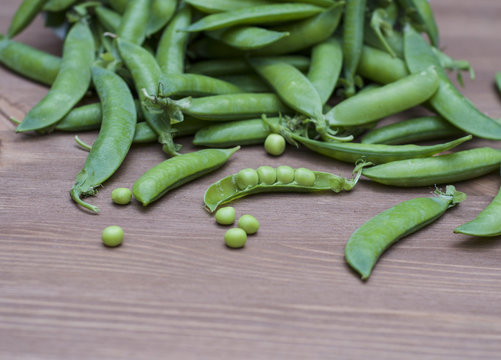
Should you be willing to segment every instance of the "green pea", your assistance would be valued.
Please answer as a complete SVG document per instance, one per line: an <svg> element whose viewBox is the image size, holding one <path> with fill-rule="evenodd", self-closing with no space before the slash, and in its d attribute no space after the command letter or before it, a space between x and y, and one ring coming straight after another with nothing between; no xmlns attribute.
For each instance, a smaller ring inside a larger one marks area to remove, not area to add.
<svg viewBox="0 0 501 360"><path fill-rule="evenodd" d="M256 170L251 168L247 168L238 172L236 176L236 183L239 189L243 190L244 189L253 186L257 185L259 182L259 178L258 174Z"/></svg>
<svg viewBox="0 0 501 360"><path fill-rule="evenodd" d="M218 210L215 215L216 221L218 224L223 225L230 225L234 223L235 219L235 209L232 207L225 207Z"/></svg>
<svg viewBox="0 0 501 360"><path fill-rule="evenodd" d="M104 245L108 247L116 247L122 244L124 236L124 234L123 229L119 226L108 226L103 230L102 235L102 240Z"/></svg>
<svg viewBox="0 0 501 360"><path fill-rule="evenodd" d="M294 181L295 170L292 168L288 166L278 166L276 170L277 176L277 180L279 183L286 184L290 183Z"/></svg>
<svg viewBox="0 0 501 360"><path fill-rule="evenodd" d="M258 231L259 227L259 223L257 219L251 215L246 214L246 215L241 216L239 220L238 221L238 227L242 229L249 235L254 234Z"/></svg>
<svg viewBox="0 0 501 360"><path fill-rule="evenodd" d="M269 166L260 166L257 170L258 175L259 177L260 184L271 185L275 183L277 178L277 174L275 169Z"/></svg>
<svg viewBox="0 0 501 360"><path fill-rule="evenodd" d="M120 205L124 205L129 204L132 198L132 193L130 189L126 188L117 188L112 191L111 197L113 202Z"/></svg>
<svg viewBox="0 0 501 360"><path fill-rule="evenodd" d="M244 247L245 244L247 239L247 235L245 231L243 229L239 228L232 228L227 231L224 236L225 242L227 246L231 248L235 248L235 249Z"/></svg>
<svg viewBox="0 0 501 360"><path fill-rule="evenodd" d="M271 134L266 137L264 145L266 152L270 154L270 155L277 156L282 155L285 149L286 143L284 137L278 134Z"/></svg>
<svg viewBox="0 0 501 360"><path fill-rule="evenodd" d="M312 186L315 182L316 177L314 172L308 169L304 168L299 168L295 170L295 178L294 178L296 183L303 186Z"/></svg>

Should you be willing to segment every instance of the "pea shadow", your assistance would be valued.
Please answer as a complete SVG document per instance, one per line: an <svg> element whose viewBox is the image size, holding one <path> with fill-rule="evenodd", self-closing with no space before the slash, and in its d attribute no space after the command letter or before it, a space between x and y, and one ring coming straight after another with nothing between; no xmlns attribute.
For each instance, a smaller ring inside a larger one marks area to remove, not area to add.
<svg viewBox="0 0 501 360"><path fill-rule="evenodd" d="M466 235L462 235L462 239L452 246L457 249L479 251L492 250L497 248L501 248L501 236L489 237L473 237Z"/></svg>

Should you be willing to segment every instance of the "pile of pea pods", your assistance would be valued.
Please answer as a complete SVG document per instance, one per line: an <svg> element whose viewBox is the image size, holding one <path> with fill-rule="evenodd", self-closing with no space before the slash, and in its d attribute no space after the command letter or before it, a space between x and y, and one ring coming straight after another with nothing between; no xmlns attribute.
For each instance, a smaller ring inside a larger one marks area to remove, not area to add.
<svg viewBox="0 0 501 360"><path fill-rule="evenodd" d="M408 187L455 183L499 169L501 151L488 147L437 155L475 137L501 141L501 124L482 113L457 90L446 71L456 71L460 85L464 70L474 79L474 72L466 61L452 59L440 50L439 34L429 2L425 0L58 0L24 0L15 14L6 35L0 35L0 63L25 77L50 86L46 96L19 121L16 131L46 134L56 131L76 132L99 129L99 135L92 146L76 140L89 151L84 167L77 175L69 194L76 203L94 212L99 210L86 201L119 167L134 143L158 142L167 159L142 175L132 186L134 197L145 206L159 199L169 191L220 167L242 146L263 143L270 136L334 159L355 164L354 179L346 179L330 174L301 169L301 176L279 177L275 169L255 170L247 184L242 172L223 179L207 189L205 197L206 208L212 213L221 204L255 193L266 191L339 191L352 189L361 175L381 184ZM345 259L366 279L383 251L398 239L430 223L465 197L449 185L445 192L438 191L435 197L410 200L380 214L357 230L348 241ZM46 23L64 36L63 54L60 58L13 40L42 12ZM454 231L477 236L501 235L501 194L477 218L459 227ZM407 120L376 128L378 120L422 104L437 115ZM175 137L193 135L193 143L208 149L184 154ZM436 145L413 145L415 141L448 139ZM90 93L96 97L96 103L78 105ZM278 155L284 150L271 144L269 152Z"/></svg>

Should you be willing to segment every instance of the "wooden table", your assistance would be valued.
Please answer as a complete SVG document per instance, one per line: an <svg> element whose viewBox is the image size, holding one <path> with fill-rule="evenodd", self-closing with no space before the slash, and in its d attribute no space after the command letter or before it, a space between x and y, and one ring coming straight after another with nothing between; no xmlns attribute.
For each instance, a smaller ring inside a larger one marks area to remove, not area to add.
<svg viewBox="0 0 501 360"><path fill-rule="evenodd" d="M74 144L73 134L54 133L50 136L16 135L8 116L22 117L48 90L0 68L0 359L468 359L500 359L501 344L501 239L476 239L451 233L454 227L474 217L496 195L500 184L498 172L456 185L469 198L431 226L399 242L382 257L369 281L364 283L348 268L342 255L347 239L358 226L379 212L403 200L428 195L434 188L396 189L362 180L353 192L341 194L275 194L250 197L234 203L238 215L249 213L258 217L262 227L240 252L226 249L222 239L225 232L203 208L202 195L209 184L244 167L256 167L263 164L301 166L350 176L352 166L291 148L279 159L267 156L261 146L245 147L224 168L168 194L165 198L145 209L136 202L126 207L113 205L109 199L112 188L131 185L144 171L165 158L157 144L134 147L122 167L91 202L101 207L100 215L91 215L74 205L67 194L87 155ZM463 91L478 107L493 117L501 117L501 100L493 85L494 72L501 70L501 2L491 0L435 0L433 4L441 33L443 46L452 57L468 59L477 71L476 81L467 80ZM61 42L37 20L18 40L58 54ZM114 249L103 248L99 239L103 227L114 224L122 226L126 234L124 246ZM3 0L0 9L0 31L4 33L20 0ZM500 147L494 142L474 140L460 148L488 145ZM188 139L183 139L184 151L195 150ZM96 134L84 133L82 139L92 141ZM422 110L414 110L399 117L422 114Z"/></svg>

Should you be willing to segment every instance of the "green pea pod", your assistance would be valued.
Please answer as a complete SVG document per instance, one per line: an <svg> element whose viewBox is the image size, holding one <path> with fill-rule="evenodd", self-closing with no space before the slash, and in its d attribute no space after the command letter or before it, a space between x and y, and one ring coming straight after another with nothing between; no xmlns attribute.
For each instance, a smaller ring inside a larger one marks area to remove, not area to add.
<svg viewBox="0 0 501 360"><path fill-rule="evenodd" d="M309 149L320 154L345 162L354 163L361 159L376 164L380 164L388 162L393 162L397 160L419 158L428 157L435 154L451 149L472 138L471 134L467 136L446 143L428 146L408 145L365 144L349 142L323 142L310 139L291 133L286 133L285 136L303 145Z"/></svg>
<svg viewBox="0 0 501 360"><path fill-rule="evenodd" d="M47 85L53 85L61 67L61 58L36 49L22 43L7 39L0 35L0 63L6 67L27 78L41 83Z"/></svg>
<svg viewBox="0 0 501 360"><path fill-rule="evenodd" d="M358 68L358 73L365 78L381 84L389 84L399 80L409 75L409 72L404 61L385 52L369 46L364 46Z"/></svg>
<svg viewBox="0 0 501 360"><path fill-rule="evenodd" d="M48 0L43 8L43 10L53 12L57 12L62 11L68 8L77 2L77 0Z"/></svg>
<svg viewBox="0 0 501 360"><path fill-rule="evenodd" d="M265 93L273 91L268 84L261 79L262 78L255 74L242 74L240 75L234 75L218 76L218 79L228 82L240 88L242 92L247 93Z"/></svg>
<svg viewBox="0 0 501 360"><path fill-rule="evenodd" d="M437 196L429 198L418 198L405 201L376 215L361 226L350 236L345 248L345 257L350 266L360 274L363 280L367 279L371 274L373 268L380 257L387 248L400 239L417 231L433 222L443 215L447 210L466 198L465 194L456 190L453 185L448 185L444 194L438 190L435 192Z"/></svg>
<svg viewBox="0 0 501 360"><path fill-rule="evenodd" d="M200 96L217 95L242 93L242 90L238 87L228 82L208 76L197 74L179 74L171 73L163 76L159 86L159 97L186 96Z"/></svg>
<svg viewBox="0 0 501 360"><path fill-rule="evenodd" d="M413 74L399 80L376 89L371 90L350 98L341 102L325 115L328 122L331 127L340 126L355 126L369 123L411 108L417 105L421 104L434 95L438 88L439 84L436 70L432 67L431 67L417 74Z"/></svg>
<svg viewBox="0 0 501 360"><path fill-rule="evenodd" d="M128 1L127 6L123 15L121 23L117 30L118 37L122 39L138 45L142 44L146 36L147 26L150 13L150 0L136 0L132 1Z"/></svg>
<svg viewBox="0 0 501 360"><path fill-rule="evenodd" d="M500 219L501 209L501 188L498 193L488 206L478 214L476 218L464 224L459 226L454 229L454 233L460 233L472 236L483 237L492 237L501 235L501 223Z"/></svg>
<svg viewBox="0 0 501 360"><path fill-rule="evenodd" d="M163 32L157 47L156 59L161 69L164 74L180 74L184 72L184 61L189 33L177 31L184 28L190 24L192 16L191 7L187 6L181 9L169 23Z"/></svg>
<svg viewBox="0 0 501 360"><path fill-rule="evenodd" d="M40 12L47 1L48 0L24 0L20 5L17 10L12 19L7 33L7 37L11 38L22 32L32 21L36 16Z"/></svg>
<svg viewBox="0 0 501 360"><path fill-rule="evenodd" d="M317 171L311 171L314 175L314 181L306 185L298 183L296 180L286 184L277 181L271 184L259 182L255 185L242 189L237 185L236 174L228 176L211 185L206 191L204 197L205 206L210 212L214 212L220 205L225 204L237 199L250 195L267 192L307 192L330 191L337 193L341 191L350 191L357 183L360 173L357 174L354 179L348 179L329 173Z"/></svg>
<svg viewBox="0 0 501 360"><path fill-rule="evenodd" d="M387 144L391 145L400 144L409 144L417 141L432 140L443 138L453 137L463 135L464 133L439 116L427 116L407 120L394 123L374 129L366 134L361 139L361 143L372 144Z"/></svg>
<svg viewBox="0 0 501 360"><path fill-rule="evenodd" d="M501 151L487 147L461 151L455 153L419 159L418 158L398 161L394 161L368 168L363 170L363 175L376 182L387 185L403 187L426 186L437 184L453 183L478 177L499 169L501 161Z"/></svg>
<svg viewBox="0 0 501 360"><path fill-rule="evenodd" d="M270 30L264 28L251 26L240 26L227 29L222 29L209 32L206 34L210 37L220 41L239 50L255 50L271 44L285 37L289 36L289 32L281 32Z"/></svg>
<svg viewBox="0 0 501 360"><path fill-rule="evenodd" d="M188 66L188 72L201 74L209 76L218 76L241 75L252 71L252 69L246 61L242 59L218 59L216 60L209 60L197 62ZM310 66L310 60L308 57L297 55L288 55L284 56L268 57L268 58L279 61L285 62L297 68L303 72L308 70Z"/></svg>
<svg viewBox="0 0 501 360"><path fill-rule="evenodd" d="M342 45L343 49L344 77L345 92L346 96L351 96L355 94L355 75L362 52L364 28L364 17L366 5L366 0L347 0L346 2L343 27L343 41Z"/></svg>
<svg viewBox="0 0 501 360"><path fill-rule="evenodd" d="M95 8L95 13L100 24L103 26L105 30L116 34L122 22L122 16L118 13L114 11L103 6L99 6Z"/></svg>
<svg viewBox="0 0 501 360"><path fill-rule="evenodd" d="M167 24L174 14L177 6L177 0L150 0L150 6L149 17L146 30L146 35L149 36L156 33L160 30Z"/></svg>
<svg viewBox="0 0 501 360"><path fill-rule="evenodd" d="M116 171L123 161L133 141L136 122L136 111L133 98L127 85L119 76L112 72L103 68L93 67L92 71L93 81L102 104L103 119L100 132L87 158L83 168L76 177L75 183L69 194L75 202L92 211L99 212L98 208L83 201L80 197L95 195L97 192L96 188L109 178Z"/></svg>
<svg viewBox="0 0 501 360"><path fill-rule="evenodd" d="M499 73L496 73L495 78L496 85L498 89L498 90L501 94L501 72L497 72Z"/></svg>
<svg viewBox="0 0 501 360"><path fill-rule="evenodd" d="M269 0L240 0L236 1L232 0L185 0L186 3L189 4L198 10L202 12L210 14L241 9L263 5L271 4Z"/></svg>
<svg viewBox="0 0 501 360"><path fill-rule="evenodd" d="M185 31L192 32L214 30L237 25L254 25L272 23L295 20L303 19L322 12L324 9L317 6L306 4L271 4L267 5L262 5L254 7L227 11L206 16L186 28Z"/></svg>
<svg viewBox="0 0 501 360"><path fill-rule="evenodd" d="M501 125L494 120L480 112L476 107L461 94L449 79L447 75L441 66L439 61L424 38L409 25L406 25L404 31L405 57L406 64L412 73L420 72L432 65L436 66L437 73L439 78L439 87L437 91L429 100L430 105L441 115L455 126L475 136L487 139L496 140L501 140Z"/></svg>
<svg viewBox="0 0 501 360"><path fill-rule="evenodd" d="M410 15L411 19L415 21L419 26L421 26L428 36L431 42L435 47L439 47L439 34L438 27L435 21L434 17L433 12L429 3L428 0L405 0L400 2L403 3L406 13Z"/></svg>
<svg viewBox="0 0 501 360"><path fill-rule="evenodd" d="M170 119L174 113L164 112L151 113L144 105L145 93L156 93L162 77L162 72L153 55L142 47L118 38L117 43L118 49L123 60L130 72L134 81L135 88L142 106L142 112L145 119L152 128L158 135L158 140L163 146L163 151L170 155L177 155L178 147L174 144L172 139L171 122L177 122L178 119Z"/></svg>
<svg viewBox="0 0 501 360"><path fill-rule="evenodd" d="M270 133L269 127L260 119L252 119L250 120L231 121L223 123L207 126L197 131L193 140L193 144L198 146L217 147L225 147L241 145L246 145L263 144L266 138ZM279 124L280 118L268 118L267 120L271 123L277 125Z"/></svg>
<svg viewBox="0 0 501 360"><path fill-rule="evenodd" d="M66 38L64 44L61 68L48 94L34 107L30 110L21 124L17 127L16 132L22 132L38 130L47 128L61 120L85 94L89 87L91 79L91 66L94 59L94 40L91 32L85 22L78 22L73 25Z"/></svg>
<svg viewBox="0 0 501 360"><path fill-rule="evenodd" d="M180 155L169 159L153 167L143 174L133 185L133 193L136 199L146 206L162 197L169 191L217 169L226 163L230 156L237 151L240 147L235 147L230 149L207 149Z"/></svg>
<svg viewBox="0 0 501 360"><path fill-rule="evenodd" d="M344 7L344 2L337 2L332 7L314 16L297 22L289 23L271 28L272 31L288 32L289 36L281 39L269 45L252 52L253 56L258 55L263 55L267 56L276 55L280 55L297 52L306 49L331 37L338 27L341 19Z"/></svg>
<svg viewBox="0 0 501 360"><path fill-rule="evenodd" d="M335 38L331 38L314 46L311 53L311 65L307 74L307 77L320 96L323 105L327 103L331 96L337 83L342 67L343 55L340 40Z"/></svg>

